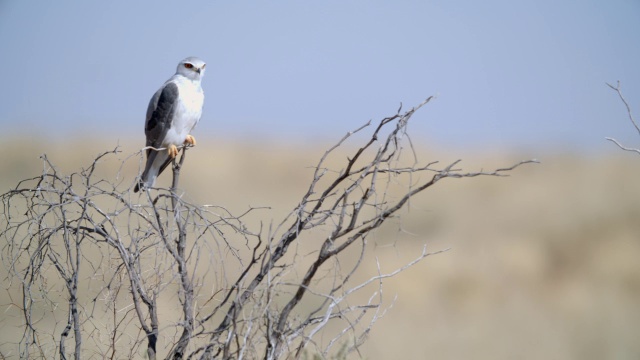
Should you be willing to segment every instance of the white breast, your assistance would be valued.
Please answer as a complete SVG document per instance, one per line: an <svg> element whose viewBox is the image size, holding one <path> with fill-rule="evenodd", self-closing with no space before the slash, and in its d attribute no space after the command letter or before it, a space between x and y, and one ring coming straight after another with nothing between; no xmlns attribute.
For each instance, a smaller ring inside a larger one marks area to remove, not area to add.
<svg viewBox="0 0 640 360"><path fill-rule="evenodd" d="M173 79L178 87L179 91L179 97L176 112L170 128L163 142L164 146L171 144L178 146L183 144L187 136L197 124L201 116L204 99L204 95L199 82L192 81L181 76Z"/></svg>

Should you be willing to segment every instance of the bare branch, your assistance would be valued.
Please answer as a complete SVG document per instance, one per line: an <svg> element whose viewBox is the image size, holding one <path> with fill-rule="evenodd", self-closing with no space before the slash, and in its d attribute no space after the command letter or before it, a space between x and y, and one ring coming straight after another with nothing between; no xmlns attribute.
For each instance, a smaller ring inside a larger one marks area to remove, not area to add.
<svg viewBox="0 0 640 360"><path fill-rule="evenodd" d="M118 160L119 149L99 154L85 169L65 175L43 154L41 175L20 181L15 188L1 195L0 236L3 240L0 255L11 276L6 287L12 299L11 307L23 320L22 336L15 348L20 357L69 357L207 359L299 358L310 353L326 358L358 352L375 323L390 310L395 298L385 293L383 283L433 254L424 250L389 273L367 245L374 232L409 206L411 199L443 180L484 176L504 177L520 166L537 160L525 160L509 166L486 171L468 172L459 169L460 159L445 166L434 160L422 162L406 127L416 112L432 100L431 96L417 106L375 122L370 121L348 133L322 153L296 206L278 222L263 217L255 223L248 223L249 215L263 216L270 208L249 208L236 216L220 204L196 204L186 200L178 186L187 148L174 161L171 188L155 188L133 194L132 181L97 176L102 164L119 160L117 178L129 163L141 165L146 148ZM367 274L367 264L375 264L377 272Z"/></svg>
<svg viewBox="0 0 640 360"><path fill-rule="evenodd" d="M616 92L621 100L625 106L627 111L628 117L630 121L640 136L640 126L636 122L633 117L630 106L629 105L625 98L624 98L620 88L620 81L614 86L608 83L605 84ZM636 148L628 147L623 145L618 141L615 138L607 137L605 139L612 142L618 146L621 150L633 152L640 154L640 149Z"/></svg>
<svg viewBox="0 0 640 360"><path fill-rule="evenodd" d="M640 154L640 149L636 148L627 147L623 145L614 138L606 137L605 138L605 139L614 143L621 149L626 151L633 152Z"/></svg>

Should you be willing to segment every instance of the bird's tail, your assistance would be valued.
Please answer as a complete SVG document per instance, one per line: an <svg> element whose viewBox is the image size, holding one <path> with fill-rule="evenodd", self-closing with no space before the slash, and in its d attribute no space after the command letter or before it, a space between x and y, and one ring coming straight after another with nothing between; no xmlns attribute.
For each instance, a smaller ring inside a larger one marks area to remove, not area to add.
<svg viewBox="0 0 640 360"><path fill-rule="evenodd" d="M135 185L134 190L135 193L139 192L142 189L146 189L152 187L158 174L156 165L154 167L154 163L158 154L158 151L149 151L147 154L147 159L146 163L145 168L137 184Z"/></svg>
<svg viewBox="0 0 640 360"><path fill-rule="evenodd" d="M150 172L145 169L137 184L136 184L134 188L134 192L136 193L143 189L147 189L153 186L154 185L157 174L150 174Z"/></svg>
<svg viewBox="0 0 640 360"><path fill-rule="evenodd" d="M141 179L139 179L138 184L137 182L134 188L134 192L136 193L140 191L140 190L145 188L146 187L145 182Z"/></svg>
<svg viewBox="0 0 640 360"><path fill-rule="evenodd" d="M145 169L142 174L137 184L135 185L134 190L136 193L142 189L147 189L153 186L156 180L159 175L168 165L172 160L168 155L166 151L151 151L148 155L146 164Z"/></svg>

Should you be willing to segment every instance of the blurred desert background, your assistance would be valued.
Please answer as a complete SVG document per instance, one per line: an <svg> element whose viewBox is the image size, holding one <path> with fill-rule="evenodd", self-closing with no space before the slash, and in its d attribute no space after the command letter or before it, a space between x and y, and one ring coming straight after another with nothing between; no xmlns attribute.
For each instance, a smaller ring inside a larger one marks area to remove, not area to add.
<svg viewBox="0 0 640 360"><path fill-rule="evenodd" d="M437 359L636 359L640 357L640 191L640 157L615 149L597 154L555 150L533 153L504 150L478 151L430 148L421 144L415 148L420 162L463 160L459 167L468 171L487 170L530 158L537 158L541 164L529 164L512 171L509 177L487 177L445 180L415 198L401 215L375 234L373 250L387 272L419 254L423 243L432 251L452 248L447 252L433 256L385 283L385 303L390 304L397 295L392 308L374 327L360 354L366 359L432 358ZM266 141L228 141L218 136L198 136L198 146L189 151L180 186L192 201L221 205L233 212L259 206L270 206L271 210L261 212L262 221L277 220L293 208L311 179L311 169L331 142L277 144ZM2 139L3 155L0 159L0 190L4 193L25 178L36 176L43 170L39 155L45 153L61 172L71 173L89 165L97 154L118 147L122 152L102 165L105 178L119 174L124 186L134 183L135 171L131 166L119 169L119 162L139 150L138 138L111 143L78 139L58 142L39 139ZM0 344L14 338L18 330L6 318L17 315L6 306L0 314L4 326L0 329ZM163 174L159 185L168 185L170 176ZM1 292L0 303L8 304L8 294ZM375 263L362 264L375 274Z"/></svg>
<svg viewBox="0 0 640 360"><path fill-rule="evenodd" d="M186 56L197 56L208 63L202 84L206 97L202 118L194 132L199 145L189 150L180 185L190 202L223 206L236 214L252 207L263 207L248 225L276 223L295 206L306 189L318 159L348 131L393 114L402 103L405 110L432 95L437 98L411 120L409 131L421 164L439 160L442 167L461 158L459 168L470 172L505 167L532 157L541 163L524 165L505 176L446 179L413 199L409 207L369 239L371 254L379 259L383 271L392 271L418 255L426 243L429 251L451 250L429 258L384 284L385 304L394 306L375 325L359 355L366 359L640 359L640 155L623 151L604 139L610 135L637 149L640 139L618 94L605 83L620 87L633 113L640 113L640 2L636 0L588 1L527 0L394 1L366 0L307 2L288 0L269 2L193 0L187 3L148 1L63 2L0 1L0 68L3 84L0 88L0 194L44 170L39 156L45 153L62 174L71 174L89 166L97 154L119 147L119 153L99 163L99 175L130 188L143 161L137 153L144 143L143 125L148 101ZM15 315L5 291L0 294L0 355L5 355L18 334ZM349 148L340 149L330 165L339 171ZM374 260L362 264L362 272L377 273ZM162 174L159 185L168 186L170 175Z"/></svg>

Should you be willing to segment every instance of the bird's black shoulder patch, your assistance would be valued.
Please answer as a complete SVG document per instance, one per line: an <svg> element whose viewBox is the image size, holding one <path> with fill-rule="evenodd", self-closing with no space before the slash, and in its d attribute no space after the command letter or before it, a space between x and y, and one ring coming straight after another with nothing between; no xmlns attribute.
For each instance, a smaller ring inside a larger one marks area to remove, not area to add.
<svg viewBox="0 0 640 360"><path fill-rule="evenodd" d="M174 108L179 95L179 89L175 83L168 83L163 89L158 99L154 110L149 120L146 125L145 131L150 132L159 125L162 127L168 126L170 124Z"/></svg>

